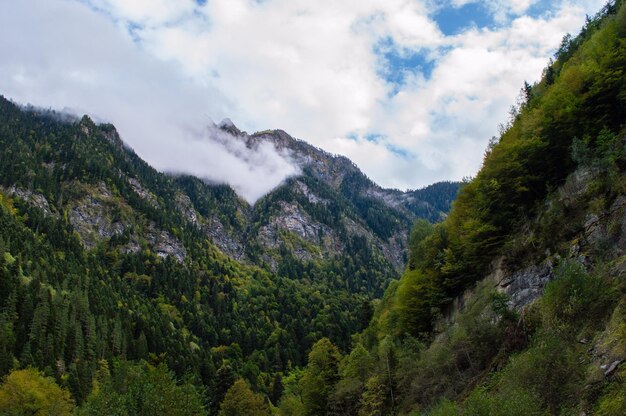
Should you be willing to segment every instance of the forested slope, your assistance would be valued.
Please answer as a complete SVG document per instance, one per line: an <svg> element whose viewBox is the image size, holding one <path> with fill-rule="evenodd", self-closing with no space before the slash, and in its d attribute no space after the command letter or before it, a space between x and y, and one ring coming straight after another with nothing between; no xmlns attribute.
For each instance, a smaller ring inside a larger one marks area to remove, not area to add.
<svg viewBox="0 0 626 416"><path fill-rule="evenodd" d="M566 36L553 61L549 63L540 82L523 87L524 102L512 112L512 118L499 138L489 145L480 172L462 188L447 219L437 225L418 220L411 235L409 261L403 277L389 286L367 329L355 337L353 350L343 357L327 339L315 344L304 370L292 372L280 405L281 414L412 415L566 415L580 414L621 415L626 413L625 367L626 345L626 6L623 1L609 2L597 15L590 19L577 37Z"/></svg>

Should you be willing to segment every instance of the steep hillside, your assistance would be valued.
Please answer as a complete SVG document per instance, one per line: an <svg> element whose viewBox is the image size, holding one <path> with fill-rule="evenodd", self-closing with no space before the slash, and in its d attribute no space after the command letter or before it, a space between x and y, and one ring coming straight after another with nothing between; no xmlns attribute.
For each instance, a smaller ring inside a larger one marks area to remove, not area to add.
<svg viewBox="0 0 626 416"><path fill-rule="evenodd" d="M589 19L578 37L567 37L539 83L524 88L525 100L516 110L501 137L488 147L482 168L475 178L462 188L447 219L436 226L419 220L411 235L408 267L401 279L391 284L366 330L357 337L351 353L343 357L327 339L314 345L305 369L292 373L280 404L281 414L412 415L621 415L626 413L626 367L626 211L626 6L623 1L609 2L597 15Z"/></svg>

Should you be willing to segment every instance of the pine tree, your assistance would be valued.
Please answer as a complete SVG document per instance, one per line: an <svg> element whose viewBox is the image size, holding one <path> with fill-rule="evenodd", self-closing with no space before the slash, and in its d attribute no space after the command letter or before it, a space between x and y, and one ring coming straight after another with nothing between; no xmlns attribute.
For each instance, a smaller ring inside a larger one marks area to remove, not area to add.
<svg viewBox="0 0 626 416"><path fill-rule="evenodd" d="M301 380L302 390L302 399L305 409L307 415L323 415L327 412L329 396L339 378L339 364L341 356L338 350L331 342L328 338L321 338L313 347L308 357L308 362L304 373Z"/></svg>

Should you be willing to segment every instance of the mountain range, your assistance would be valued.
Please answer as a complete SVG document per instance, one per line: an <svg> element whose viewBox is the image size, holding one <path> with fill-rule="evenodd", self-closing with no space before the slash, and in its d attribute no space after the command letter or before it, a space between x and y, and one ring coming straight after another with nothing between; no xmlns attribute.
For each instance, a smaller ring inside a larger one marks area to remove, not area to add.
<svg viewBox="0 0 626 416"><path fill-rule="evenodd" d="M365 176L349 159L322 151L279 130L245 134L228 119L208 129L233 152L259 151L269 147L294 165L293 175L251 205L228 186L188 175L158 172L124 144L113 125L20 106L0 97L0 398L0 414L293 416L352 415L471 416L626 415L626 38L626 0L609 1L574 37L566 36L538 82L525 85L498 137L491 140L477 176L463 183L440 183L415 191L384 190Z"/></svg>
<svg viewBox="0 0 626 416"><path fill-rule="evenodd" d="M10 277L3 281L4 320L11 327L5 338L3 375L17 362L45 369L50 375L66 378L77 401L82 401L89 392L99 359L118 357L164 362L180 376L194 367L210 386L220 368L270 377L258 385L267 390L273 388L271 375L302 362L313 340L326 335L347 350L351 335L364 327L372 313L372 302L403 269L410 227L417 217L437 221L445 216L459 188L459 183L442 183L411 192L383 189L372 182L347 158L328 154L279 130L246 135L229 123L219 127L251 149L265 142L290 155L301 171L251 206L230 187L187 175L158 173L123 143L113 124L96 125L87 115L78 120L51 111L23 108L3 98L0 102L0 145L4 151L0 166L0 190L5 208L0 247L5 253L3 268ZM213 399L215 411L225 392Z"/></svg>

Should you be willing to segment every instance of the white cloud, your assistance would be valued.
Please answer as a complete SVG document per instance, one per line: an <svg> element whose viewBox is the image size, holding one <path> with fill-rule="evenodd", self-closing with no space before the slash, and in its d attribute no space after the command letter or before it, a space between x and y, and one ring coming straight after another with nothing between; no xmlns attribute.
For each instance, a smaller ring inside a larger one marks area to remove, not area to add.
<svg viewBox="0 0 626 416"><path fill-rule="evenodd" d="M252 200L291 172L276 156L267 166L268 181L257 187L254 178L262 174L232 160L232 150L194 139L187 133L228 115L247 131L280 128L329 151L344 154L354 160L371 178L385 186L413 188L436 181L472 175L478 169L486 143L504 120L524 80L535 81L565 32L579 30L586 13L593 14L605 0L551 1L550 13L540 18L524 16L536 0L481 0L500 22L496 29L471 28L455 36L444 36L430 16L439 5L430 1L388 0L322 0L315 2L303 0L211 0L200 6L192 0L31 0L27 2L0 0L0 92L17 100L56 107L75 106L112 121L141 156L162 169L184 170L230 183ZM375 50L384 41L399 57L421 52L434 65L430 77L408 70L401 85L391 85L380 73L388 65ZM384 137L376 143L363 139L370 132ZM193 167L185 163L188 147ZM475 0L450 0L458 5ZM358 140L346 138L355 133Z"/></svg>
<svg viewBox="0 0 626 416"><path fill-rule="evenodd" d="M530 8L532 6L539 2L539 0L451 0L451 4L456 7L461 7L468 4L480 4L492 13L496 21L504 24L509 16L518 16L527 12Z"/></svg>
<svg viewBox="0 0 626 416"><path fill-rule="evenodd" d="M211 124L200 130L190 128L188 138L184 146L174 146L168 155L168 159L164 163L163 168L171 172L190 174L219 183L230 183L240 196L251 202L255 201L277 186L287 177L298 174L300 170L296 163L286 151L279 151L269 142L260 143L248 148L245 141Z"/></svg>
<svg viewBox="0 0 626 416"><path fill-rule="evenodd" d="M199 135L198 130L211 124L211 118L224 118L233 106L230 100L208 84L202 85L181 74L174 64L161 61L145 53L106 18L74 2L42 0L12 3L10 13L0 12L0 48L3 58L0 67L0 93L21 102L48 106L59 109L70 108L73 112L92 114L95 118L113 122L124 139L143 157L159 169L191 173L214 181L230 183L243 197L252 202L298 170L288 160L269 145L246 151L231 140L228 146L215 141L216 130L205 130ZM24 26L38 30L23 30Z"/></svg>
<svg viewBox="0 0 626 416"><path fill-rule="evenodd" d="M120 18L143 25L159 25L178 20L193 13L196 4L194 0L178 0L174 1L168 0L100 0L91 3L97 8L115 18Z"/></svg>

